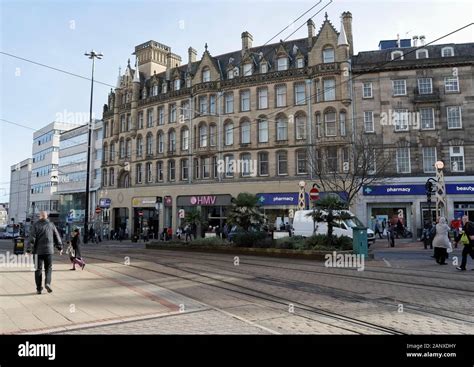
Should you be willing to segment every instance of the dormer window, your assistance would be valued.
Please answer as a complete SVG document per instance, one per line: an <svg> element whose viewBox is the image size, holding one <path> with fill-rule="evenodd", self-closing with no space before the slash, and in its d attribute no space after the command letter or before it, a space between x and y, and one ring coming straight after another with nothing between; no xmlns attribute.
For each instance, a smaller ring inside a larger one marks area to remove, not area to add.
<svg viewBox="0 0 474 367"><path fill-rule="evenodd" d="M175 79L174 82L174 89L175 91L180 90L181 80L179 79Z"/></svg>
<svg viewBox="0 0 474 367"><path fill-rule="evenodd" d="M297 68L303 68L304 66L304 60L303 58L299 58L296 60L296 64Z"/></svg>
<svg viewBox="0 0 474 367"><path fill-rule="evenodd" d="M158 85L154 85L152 91L152 95L154 96L158 95Z"/></svg>
<svg viewBox="0 0 474 367"><path fill-rule="evenodd" d="M260 66L260 72L263 73L267 73L268 71L268 64L266 63L262 63Z"/></svg>
<svg viewBox="0 0 474 367"><path fill-rule="evenodd" d="M189 76L186 80L186 84L187 88L190 88L191 86L191 79Z"/></svg>
<svg viewBox="0 0 474 367"><path fill-rule="evenodd" d="M234 75L234 70L232 69L228 71L227 74L228 79L233 79Z"/></svg>
<svg viewBox="0 0 474 367"><path fill-rule="evenodd" d="M403 52L401 51L392 51L391 56L391 60L403 60Z"/></svg>
<svg viewBox="0 0 474 367"><path fill-rule="evenodd" d="M332 47L327 47L323 49L323 63L331 63L335 62L335 57L334 48Z"/></svg>
<svg viewBox="0 0 474 367"><path fill-rule="evenodd" d="M202 74L202 82L210 82L211 80L211 78L210 69L207 67L203 69Z"/></svg>
<svg viewBox="0 0 474 367"><path fill-rule="evenodd" d="M277 70L280 71L287 70L288 68L288 58L286 57L279 57L277 61Z"/></svg>
<svg viewBox="0 0 474 367"><path fill-rule="evenodd" d="M444 57L450 57L454 56L454 52L453 47L443 47L441 51L441 56Z"/></svg>
<svg viewBox="0 0 474 367"><path fill-rule="evenodd" d="M243 65L243 76L248 76L252 75L252 64L250 63L248 63Z"/></svg>
<svg viewBox="0 0 474 367"><path fill-rule="evenodd" d="M168 83L164 82L162 88L162 92L163 94L167 93L167 84Z"/></svg>
<svg viewBox="0 0 474 367"><path fill-rule="evenodd" d="M425 49L421 49L416 51L416 58L419 59L424 59L429 58L428 52L429 51Z"/></svg>
<svg viewBox="0 0 474 367"><path fill-rule="evenodd" d="M142 93L142 99L146 99L147 97L147 89L145 88L143 88Z"/></svg>

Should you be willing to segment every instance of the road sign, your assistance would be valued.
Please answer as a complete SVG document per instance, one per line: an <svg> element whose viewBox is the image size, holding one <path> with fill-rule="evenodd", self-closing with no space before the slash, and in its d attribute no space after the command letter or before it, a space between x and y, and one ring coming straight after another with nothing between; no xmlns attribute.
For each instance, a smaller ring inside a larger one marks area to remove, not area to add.
<svg viewBox="0 0 474 367"><path fill-rule="evenodd" d="M97 207L95 210L95 212L96 214L100 214L102 210L100 207Z"/></svg>
<svg viewBox="0 0 474 367"><path fill-rule="evenodd" d="M319 190L316 188L312 188L309 193L310 197L310 200L315 201L319 200Z"/></svg>
<svg viewBox="0 0 474 367"><path fill-rule="evenodd" d="M180 209L178 212L179 218L181 219L185 218L185 211L184 209Z"/></svg>

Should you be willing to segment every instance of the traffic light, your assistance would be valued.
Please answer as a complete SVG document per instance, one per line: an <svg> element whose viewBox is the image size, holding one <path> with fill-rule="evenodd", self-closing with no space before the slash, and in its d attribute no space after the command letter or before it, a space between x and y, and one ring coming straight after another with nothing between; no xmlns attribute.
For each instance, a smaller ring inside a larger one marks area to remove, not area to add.
<svg viewBox="0 0 474 367"><path fill-rule="evenodd" d="M156 199L156 203L160 203L161 204L163 202L163 198L159 196L157 196Z"/></svg>

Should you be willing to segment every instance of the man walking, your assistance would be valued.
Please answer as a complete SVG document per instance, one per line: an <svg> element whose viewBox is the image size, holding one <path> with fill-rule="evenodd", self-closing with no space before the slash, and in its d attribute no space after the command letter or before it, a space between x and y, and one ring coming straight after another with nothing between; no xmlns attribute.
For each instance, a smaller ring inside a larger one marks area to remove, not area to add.
<svg viewBox="0 0 474 367"><path fill-rule="evenodd" d="M62 255L62 243L61 238L54 224L48 220L48 215L46 211L42 211L38 214L40 219L32 226L30 233L30 246L34 246L32 252L36 257L35 281L36 283L37 294L41 294L42 290L42 269L44 264L45 272L45 287L49 294L52 292L51 284L52 270L52 259L55 247L60 251L60 255Z"/></svg>
<svg viewBox="0 0 474 367"><path fill-rule="evenodd" d="M462 252L462 258L461 265L455 269L463 271L467 270L466 269L467 261L467 257L469 254L473 260L474 258L474 223L470 222L468 216L464 215L462 218L463 230L467 238ZM463 242L462 239L461 237L461 242Z"/></svg>

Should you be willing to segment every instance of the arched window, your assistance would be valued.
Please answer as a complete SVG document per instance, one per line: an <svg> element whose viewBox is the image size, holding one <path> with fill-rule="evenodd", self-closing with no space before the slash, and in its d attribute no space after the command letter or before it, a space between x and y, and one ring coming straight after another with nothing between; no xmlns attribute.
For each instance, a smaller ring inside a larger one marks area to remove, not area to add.
<svg viewBox="0 0 474 367"><path fill-rule="evenodd" d="M153 137L151 133L148 133L146 137L146 155L152 155L153 153Z"/></svg>
<svg viewBox="0 0 474 367"><path fill-rule="evenodd" d="M232 122L227 122L224 127L225 133L224 140L224 144L227 146L233 145L234 126Z"/></svg>
<svg viewBox="0 0 474 367"><path fill-rule="evenodd" d="M168 133L168 143L169 141L168 147L169 152L175 152L176 150L176 134L175 130L171 129Z"/></svg>
<svg viewBox="0 0 474 367"><path fill-rule="evenodd" d="M250 144L251 140L250 134L251 130L250 123L249 121L243 121L240 126L241 130L241 144Z"/></svg>
<svg viewBox="0 0 474 367"><path fill-rule="evenodd" d="M152 163L147 161L145 170L146 178L146 182L148 183L152 182Z"/></svg>
<svg viewBox="0 0 474 367"><path fill-rule="evenodd" d="M159 154L164 153L164 136L163 132L160 131L157 136L157 151Z"/></svg>
<svg viewBox="0 0 474 367"><path fill-rule="evenodd" d="M210 69L207 67L205 67L202 71L202 82L210 82L211 80L211 76Z"/></svg>
<svg viewBox="0 0 474 367"><path fill-rule="evenodd" d="M422 59L429 58L429 54L427 49L418 49L416 52L416 58L418 59Z"/></svg>
<svg viewBox="0 0 474 367"><path fill-rule="evenodd" d="M108 144L106 143L104 143L103 148L103 162L107 162L107 157L109 153L108 148Z"/></svg>
<svg viewBox="0 0 474 367"><path fill-rule="evenodd" d="M107 169L103 169L102 174L102 186L107 186Z"/></svg>
<svg viewBox="0 0 474 367"><path fill-rule="evenodd" d="M306 139L306 131L307 121L306 116L305 114L300 112L296 114L295 121L295 132L296 140L302 140Z"/></svg>
<svg viewBox="0 0 474 367"><path fill-rule="evenodd" d="M334 48L331 46L326 46L323 50L323 63L331 63L335 62L335 57Z"/></svg>
<svg viewBox="0 0 474 367"><path fill-rule="evenodd" d="M140 134L137 138L136 143L136 153L137 157L141 157L143 153L143 139L141 135Z"/></svg>
<svg viewBox="0 0 474 367"><path fill-rule="evenodd" d="M119 158L121 159L125 158L125 143L123 137L119 142Z"/></svg>
<svg viewBox="0 0 474 367"><path fill-rule="evenodd" d="M266 117L264 116L260 116L258 120L258 142L261 143L268 143L269 134L268 127L268 121Z"/></svg>
<svg viewBox="0 0 474 367"><path fill-rule="evenodd" d="M199 128L199 147L207 147L207 139L208 135L207 126L204 124L202 124Z"/></svg>
<svg viewBox="0 0 474 367"><path fill-rule="evenodd" d="M209 129L209 146L216 146L217 144L217 126L214 124L210 124Z"/></svg>
<svg viewBox="0 0 474 367"><path fill-rule="evenodd" d="M113 142L110 144L109 151L109 159L112 163L115 159L115 145Z"/></svg>
<svg viewBox="0 0 474 367"><path fill-rule="evenodd" d="M277 175L287 175L288 173L288 156L286 151L279 151L276 153Z"/></svg>
<svg viewBox="0 0 474 367"><path fill-rule="evenodd" d="M329 109L324 113L325 133L326 136L336 136L337 132L336 125L336 111Z"/></svg>
<svg viewBox="0 0 474 367"><path fill-rule="evenodd" d="M346 128L347 130L346 123L346 114L345 110L341 110L339 114L340 131L340 135L342 136L346 136Z"/></svg>
<svg viewBox="0 0 474 367"><path fill-rule="evenodd" d="M402 55L404 55L402 51L392 51L391 54L391 60L403 60L404 56Z"/></svg>
<svg viewBox="0 0 474 367"><path fill-rule="evenodd" d="M453 47L443 47L441 50L441 56L444 57L450 57L454 56L454 51Z"/></svg>
<svg viewBox="0 0 474 367"><path fill-rule="evenodd" d="M125 154L127 158L130 158L131 156L131 152L132 148L131 143L131 139L127 139L126 141L125 150Z"/></svg>
<svg viewBox="0 0 474 367"><path fill-rule="evenodd" d="M281 114L281 115L277 116L276 123L276 140L279 141L284 141L288 140L288 121L285 115Z"/></svg>
<svg viewBox="0 0 474 367"><path fill-rule="evenodd" d="M114 168L110 168L109 173L109 186L114 186L115 184L115 177Z"/></svg>
<svg viewBox="0 0 474 367"><path fill-rule="evenodd" d="M188 150L189 148L189 129L187 128L183 128L181 131L181 150Z"/></svg>

